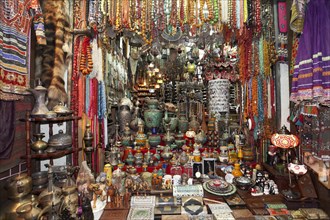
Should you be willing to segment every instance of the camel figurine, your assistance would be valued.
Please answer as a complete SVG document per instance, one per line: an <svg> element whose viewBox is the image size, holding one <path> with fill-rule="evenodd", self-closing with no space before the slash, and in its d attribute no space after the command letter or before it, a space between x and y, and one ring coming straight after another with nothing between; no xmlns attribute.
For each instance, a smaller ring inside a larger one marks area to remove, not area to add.
<svg viewBox="0 0 330 220"><path fill-rule="evenodd" d="M103 194L102 190L103 191L102 189L101 189L99 184L98 183L95 183L91 184L88 186L89 190L93 192L93 203L92 208L96 208L96 201L98 197L99 196Z"/></svg>

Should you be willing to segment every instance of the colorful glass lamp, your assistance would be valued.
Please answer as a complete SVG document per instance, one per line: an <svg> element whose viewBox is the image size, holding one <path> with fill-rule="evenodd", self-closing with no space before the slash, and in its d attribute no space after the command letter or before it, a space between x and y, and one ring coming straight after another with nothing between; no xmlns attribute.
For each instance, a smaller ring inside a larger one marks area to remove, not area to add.
<svg viewBox="0 0 330 220"><path fill-rule="evenodd" d="M277 147L285 150L285 153L287 166L289 166L289 157L288 157L290 149L293 148L297 147L299 145L299 141L298 137L290 133L286 127L287 126L282 126L282 128L276 133L272 135L271 140L272 144ZM287 199L295 199L300 197L299 193L295 192L291 190L294 186L291 179L290 171L288 172L289 178L289 185L290 189L288 190L283 191L283 193Z"/></svg>

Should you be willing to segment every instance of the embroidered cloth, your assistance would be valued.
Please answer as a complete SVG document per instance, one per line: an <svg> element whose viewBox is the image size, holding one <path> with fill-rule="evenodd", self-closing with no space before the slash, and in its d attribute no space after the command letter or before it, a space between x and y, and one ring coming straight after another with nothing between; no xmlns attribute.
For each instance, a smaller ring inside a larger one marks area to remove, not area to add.
<svg viewBox="0 0 330 220"><path fill-rule="evenodd" d="M37 0L2 0L0 4L0 63L0 99L9 100L15 100L20 99L22 94L26 94L26 89L29 88L30 81L29 80L29 70L28 72L29 64L29 46L30 42L29 37L32 19L35 18L34 23L34 27L37 37L38 44L45 44L44 30L43 23L43 19L40 6Z"/></svg>
<svg viewBox="0 0 330 220"><path fill-rule="evenodd" d="M328 105L330 104L330 24L329 26L330 18L330 0L311 0L307 6L303 31L299 42L299 46L295 63L292 84L291 95L290 99L294 102L309 101L316 101L316 102Z"/></svg>

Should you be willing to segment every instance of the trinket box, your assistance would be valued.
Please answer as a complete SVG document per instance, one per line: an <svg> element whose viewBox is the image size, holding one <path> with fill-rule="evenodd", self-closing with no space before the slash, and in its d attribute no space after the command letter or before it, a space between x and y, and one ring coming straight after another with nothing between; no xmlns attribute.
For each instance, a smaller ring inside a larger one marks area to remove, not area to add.
<svg viewBox="0 0 330 220"><path fill-rule="evenodd" d="M154 218L154 207L131 207L128 215L127 220L153 220Z"/></svg>

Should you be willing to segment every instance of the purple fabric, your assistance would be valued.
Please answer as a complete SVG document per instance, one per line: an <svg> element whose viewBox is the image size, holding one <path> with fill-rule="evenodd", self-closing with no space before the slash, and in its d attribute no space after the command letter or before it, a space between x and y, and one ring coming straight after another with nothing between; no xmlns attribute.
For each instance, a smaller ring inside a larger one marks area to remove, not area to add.
<svg viewBox="0 0 330 220"><path fill-rule="evenodd" d="M298 102L307 100L310 101L314 101L328 105L330 104L330 24L330 0L311 0L307 6L304 27L300 40L293 76L291 94L291 101Z"/></svg>
<svg viewBox="0 0 330 220"><path fill-rule="evenodd" d="M0 159L6 159L10 158L14 142L15 132L15 102L13 101L6 101L0 100Z"/></svg>

